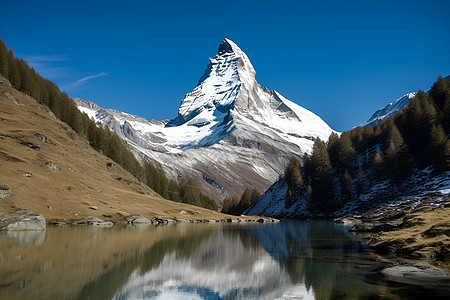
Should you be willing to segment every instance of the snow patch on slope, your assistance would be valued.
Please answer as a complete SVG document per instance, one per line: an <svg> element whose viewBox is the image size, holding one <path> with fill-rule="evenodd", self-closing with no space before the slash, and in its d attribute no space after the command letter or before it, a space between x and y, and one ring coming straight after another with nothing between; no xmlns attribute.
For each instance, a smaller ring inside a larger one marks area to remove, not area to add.
<svg viewBox="0 0 450 300"><path fill-rule="evenodd" d="M273 185L255 202L242 214L246 215L267 216L284 219L297 218L307 218L312 216L308 209L307 201L300 197L294 196L295 198L290 206L287 202L287 197L288 185L284 179L281 179Z"/></svg>
<svg viewBox="0 0 450 300"><path fill-rule="evenodd" d="M378 110L370 117L368 121L360 125L362 127L366 127L364 126L370 125L372 126L379 123L383 120L399 111L405 107L406 106L410 104L411 100L415 97L416 93L408 93L393 102Z"/></svg>

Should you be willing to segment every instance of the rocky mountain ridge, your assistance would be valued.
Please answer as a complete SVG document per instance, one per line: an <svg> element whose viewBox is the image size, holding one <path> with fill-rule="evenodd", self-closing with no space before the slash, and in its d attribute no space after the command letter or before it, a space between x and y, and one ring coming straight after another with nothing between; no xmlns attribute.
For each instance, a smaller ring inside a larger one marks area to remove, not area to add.
<svg viewBox="0 0 450 300"><path fill-rule="evenodd" d="M128 146L141 161L149 161L163 169L170 178L177 180L189 178L207 194L220 203L226 196L239 195L247 188L256 188L264 192L282 174L290 157L311 151L314 139L318 137L325 140L333 131L324 121L311 112L288 100L275 91L270 91L256 83L255 71L246 54L231 40L225 39L219 46L218 55L210 59L207 69L192 92L188 93L181 102L177 117L169 121L148 121L140 117L108 109L103 109L94 103L78 99L73 99L80 110L102 124L107 125L126 141Z"/></svg>

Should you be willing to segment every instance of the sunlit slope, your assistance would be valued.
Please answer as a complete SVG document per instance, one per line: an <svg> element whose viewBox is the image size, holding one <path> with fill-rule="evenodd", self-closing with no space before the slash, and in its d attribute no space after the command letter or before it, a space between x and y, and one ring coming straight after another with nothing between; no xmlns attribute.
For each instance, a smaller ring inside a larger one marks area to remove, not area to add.
<svg viewBox="0 0 450 300"><path fill-rule="evenodd" d="M66 220L79 219L93 215L104 219L121 220L121 215L143 215L147 217L166 217L188 219L216 219L225 216L210 210L165 200L113 161L94 150L83 137L79 136L64 123L54 118L48 107L39 104L32 98L12 88L6 80L0 79L0 185L10 189L11 196L0 201L0 212L8 212L20 209L31 209L35 213L43 215L47 220L58 219ZM96 210L89 207L96 206Z"/></svg>

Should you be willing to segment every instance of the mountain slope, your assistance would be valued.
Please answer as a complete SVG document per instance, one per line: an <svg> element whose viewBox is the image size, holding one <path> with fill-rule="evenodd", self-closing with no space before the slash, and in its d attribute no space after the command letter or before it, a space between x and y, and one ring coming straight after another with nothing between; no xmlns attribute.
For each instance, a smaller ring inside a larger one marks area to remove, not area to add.
<svg viewBox="0 0 450 300"><path fill-rule="evenodd" d="M122 215L143 215L149 218L156 217L191 219L223 219L225 215L198 207L165 200L113 161L93 149L85 139L79 136L63 122L57 120L49 108L37 102L31 97L12 88L8 81L0 76L0 187L0 192L8 190L10 195L0 201L0 212L10 212L20 209L30 209L50 220L74 220L92 216L118 221L123 219ZM97 210L91 209L90 206L97 206ZM186 214L179 214L183 209Z"/></svg>
<svg viewBox="0 0 450 300"><path fill-rule="evenodd" d="M379 109L364 123L359 126L363 127L369 125L373 126L374 125L379 123L383 120L393 115L397 112L404 108L406 106L410 104L411 100L415 97L416 93L408 93L393 102L388 104L384 107L380 109Z"/></svg>
<svg viewBox="0 0 450 300"><path fill-rule="evenodd" d="M382 121L373 128L369 125L364 128L358 126L338 136L333 133L327 143L316 141L311 155L305 157L302 166L291 164L282 178L243 213L247 215L262 215L280 218L294 218L357 215L379 207L396 206L403 201L423 198L431 198L430 205L440 207L450 192L450 146L448 121L450 112L450 80L439 77L428 93L419 90L411 100L412 95L408 94L385 108L393 108L378 111L375 115ZM408 105L398 113L394 113L394 107L401 108L407 101ZM296 181L292 180L292 174L296 175ZM391 112L393 117L386 118Z"/></svg>
<svg viewBox="0 0 450 300"><path fill-rule="evenodd" d="M245 53L229 39L225 39L219 46L218 55L210 59L208 66L198 85L182 101L176 118L169 121L148 121L142 118L108 109L103 109L93 103L79 99L74 99L81 111L86 113L97 121L107 125L128 143L129 148L142 160L148 160L161 166L171 178L178 180L182 178L190 178L206 193L220 203L226 196L239 195L247 188L266 189L281 175L290 157L311 151L312 145L315 138L327 139L333 130L322 120L311 112L286 99L278 93L262 87L256 82L254 69Z"/></svg>

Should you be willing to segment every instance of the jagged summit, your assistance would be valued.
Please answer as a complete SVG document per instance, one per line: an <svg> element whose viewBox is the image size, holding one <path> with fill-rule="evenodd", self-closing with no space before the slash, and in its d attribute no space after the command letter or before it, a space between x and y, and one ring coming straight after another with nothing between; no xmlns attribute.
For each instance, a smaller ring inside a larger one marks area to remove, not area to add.
<svg viewBox="0 0 450 300"><path fill-rule="evenodd" d="M179 126L189 121L189 125L208 124L215 121L220 123L223 119L223 114L229 113L229 110L234 108L235 102L243 80L248 77L255 80L255 71L246 54L234 43L228 39L224 39L219 46L219 54L214 57L209 59L210 61L196 88L191 92L187 94L181 102L178 112L178 117L170 122L167 126Z"/></svg>
<svg viewBox="0 0 450 300"><path fill-rule="evenodd" d="M231 44L232 42L226 38L220 43L218 51L219 56L220 55L227 53L231 53L233 52L233 48Z"/></svg>
<svg viewBox="0 0 450 300"><path fill-rule="evenodd" d="M228 39L224 39L219 46L218 54L210 59L205 72L194 89L185 95L180 105L177 117L167 122L150 122L131 115L103 109L76 100L79 108L118 133L141 160L151 160L162 167L172 179L191 178L208 194L217 200L229 195L240 195L245 188L256 188L262 191L269 187L282 173L288 161L292 156L311 151L315 138L326 140L333 130L318 116L283 97L278 92L261 87L255 79L256 72L247 56L235 43Z"/></svg>

